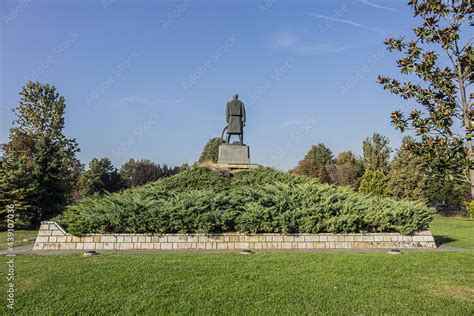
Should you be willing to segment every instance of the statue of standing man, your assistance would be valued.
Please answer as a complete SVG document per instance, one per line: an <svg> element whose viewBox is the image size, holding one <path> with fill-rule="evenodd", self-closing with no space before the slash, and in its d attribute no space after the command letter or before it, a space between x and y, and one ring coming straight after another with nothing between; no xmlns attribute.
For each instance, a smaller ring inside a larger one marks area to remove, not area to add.
<svg viewBox="0 0 474 316"><path fill-rule="evenodd" d="M243 128L246 122L246 116L244 103L237 99L239 94L235 93L232 100L227 103L226 112L226 120L228 125L227 130L227 143L230 144L230 139L232 135L239 135L240 141L240 145L244 145L243 138Z"/></svg>

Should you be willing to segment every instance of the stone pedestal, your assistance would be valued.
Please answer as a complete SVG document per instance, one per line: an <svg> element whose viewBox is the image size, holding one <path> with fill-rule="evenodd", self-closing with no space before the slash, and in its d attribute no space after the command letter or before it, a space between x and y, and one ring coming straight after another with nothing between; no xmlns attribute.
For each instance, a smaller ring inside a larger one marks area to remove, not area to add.
<svg viewBox="0 0 474 316"><path fill-rule="evenodd" d="M225 165L250 165L250 154L249 147L245 145L224 144L219 146L218 164Z"/></svg>

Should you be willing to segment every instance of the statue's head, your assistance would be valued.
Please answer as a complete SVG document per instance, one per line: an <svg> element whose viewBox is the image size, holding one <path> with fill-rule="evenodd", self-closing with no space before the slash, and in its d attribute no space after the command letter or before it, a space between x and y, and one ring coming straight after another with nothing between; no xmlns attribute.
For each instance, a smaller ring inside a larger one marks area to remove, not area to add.
<svg viewBox="0 0 474 316"><path fill-rule="evenodd" d="M234 93L232 98L234 99L232 100L238 100L238 94L236 93Z"/></svg>

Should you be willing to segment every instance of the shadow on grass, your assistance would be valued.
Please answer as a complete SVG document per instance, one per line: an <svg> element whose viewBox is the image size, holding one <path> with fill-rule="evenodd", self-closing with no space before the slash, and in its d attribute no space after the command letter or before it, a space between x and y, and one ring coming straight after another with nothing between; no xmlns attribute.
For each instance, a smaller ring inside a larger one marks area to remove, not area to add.
<svg viewBox="0 0 474 316"><path fill-rule="evenodd" d="M452 238L451 237L439 235L433 235L434 239L437 246L438 247L442 245L443 244L453 242L457 240Z"/></svg>

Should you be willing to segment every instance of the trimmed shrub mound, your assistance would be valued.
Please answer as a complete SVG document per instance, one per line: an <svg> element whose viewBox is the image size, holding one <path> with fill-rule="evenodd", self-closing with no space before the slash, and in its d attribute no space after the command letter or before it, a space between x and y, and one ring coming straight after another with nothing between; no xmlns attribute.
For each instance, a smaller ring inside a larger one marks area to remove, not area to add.
<svg viewBox="0 0 474 316"><path fill-rule="evenodd" d="M216 233L229 232L256 233L345 233L372 232L397 232L408 234L427 227L434 215L434 210L427 207L422 203L378 197L356 193L349 188L321 184L310 178L264 168L239 172L234 175L221 171L213 171L207 168L200 167L136 188L100 197L87 198L78 204L70 206L57 220L72 234L97 233Z"/></svg>

